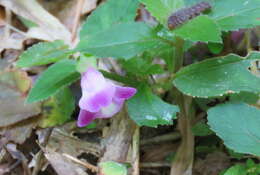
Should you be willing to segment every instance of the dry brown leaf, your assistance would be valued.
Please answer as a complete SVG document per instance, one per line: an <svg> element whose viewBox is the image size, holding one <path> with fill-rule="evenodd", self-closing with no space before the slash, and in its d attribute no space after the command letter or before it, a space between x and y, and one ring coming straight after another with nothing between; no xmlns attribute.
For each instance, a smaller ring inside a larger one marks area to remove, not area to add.
<svg viewBox="0 0 260 175"><path fill-rule="evenodd" d="M40 29L40 32L42 32L48 36L48 38L41 38L42 36L41 34L37 35L33 35L39 37L39 39L47 40L51 41L56 40L64 40L68 45L70 42L71 38L71 34L61 22L42 7L37 1L33 0L0 0L0 4L10 9L16 14L30 20L38 25ZM30 31L29 33L26 35L30 35Z"/></svg>
<svg viewBox="0 0 260 175"><path fill-rule="evenodd" d="M12 141L16 143L20 144L24 143L26 139L30 136L32 131L35 126L36 128L37 123L37 119L33 119L35 118L31 119L28 120L24 121L23 121L15 125L13 125L9 127L3 128L4 129L0 130L1 140L5 141L6 142Z"/></svg>
<svg viewBox="0 0 260 175"><path fill-rule="evenodd" d="M64 1L59 0L53 1L39 0L39 1L43 6L46 9L52 14L58 18L69 30L70 31L72 31L75 24L75 17L77 10L77 6L78 0L69 0L64 2Z"/></svg>
<svg viewBox="0 0 260 175"><path fill-rule="evenodd" d="M14 144L10 143L5 146L5 147L9 153L10 153L13 158L18 160L18 163L21 163L23 168L23 174L30 174L30 171L27 164L27 159L23 153L16 148L18 147ZM10 171L12 172L13 170L11 169Z"/></svg>
<svg viewBox="0 0 260 175"><path fill-rule="evenodd" d="M75 137L74 137L67 133L63 130L58 128L54 128L48 142L47 147L48 149L52 149L55 150L60 153L65 153L70 155L74 157L76 157L83 153L89 153L99 156L101 152L101 147L98 145L94 143L91 143L83 141Z"/></svg>
<svg viewBox="0 0 260 175"><path fill-rule="evenodd" d="M87 174L82 167L79 166L72 162L67 158L61 154L54 151L54 150L47 148L44 150L44 154L45 156L48 160L57 173L59 175L87 175Z"/></svg>
<svg viewBox="0 0 260 175"><path fill-rule="evenodd" d="M216 152L208 154L204 160L199 159L195 162L193 171L194 175L217 175L223 170L229 167L231 163L229 158L225 153L221 152Z"/></svg>
<svg viewBox="0 0 260 175"><path fill-rule="evenodd" d="M81 14L84 15L91 12L91 11L95 9L97 4L97 0L84 0L84 4L82 9Z"/></svg>
<svg viewBox="0 0 260 175"><path fill-rule="evenodd" d="M23 45L23 43L26 38L25 36L20 34L16 32L12 32L9 36L5 36L4 31L4 27L0 27L0 52L5 49L15 49L19 50L22 49Z"/></svg>
<svg viewBox="0 0 260 175"><path fill-rule="evenodd" d="M0 5L0 27L5 25L5 14L4 7L3 9Z"/></svg>
<svg viewBox="0 0 260 175"><path fill-rule="evenodd" d="M5 127L16 123L36 115L40 113L41 109L40 110L40 106L38 103L30 104L25 104L25 93L27 92L31 85L31 79L27 76L26 72L25 72L18 70L9 70L1 72L0 73L0 112L1 110L0 117L0 127Z"/></svg>

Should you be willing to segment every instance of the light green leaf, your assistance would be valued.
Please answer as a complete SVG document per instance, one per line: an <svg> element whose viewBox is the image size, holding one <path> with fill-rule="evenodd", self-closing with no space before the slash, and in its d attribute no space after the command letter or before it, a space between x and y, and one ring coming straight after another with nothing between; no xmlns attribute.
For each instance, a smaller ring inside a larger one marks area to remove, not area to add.
<svg viewBox="0 0 260 175"><path fill-rule="evenodd" d="M38 27L38 25L30 20L27 19L21 16L17 16L18 18L27 28Z"/></svg>
<svg viewBox="0 0 260 175"><path fill-rule="evenodd" d="M116 162L110 161L106 162L104 162L99 165L101 169L101 174L104 175L127 175L127 170L126 166L123 165Z"/></svg>
<svg viewBox="0 0 260 175"><path fill-rule="evenodd" d="M224 140L224 144L228 147L239 153L244 153L253 154L259 156L260 154L260 131L259 133L260 127L260 110L256 108L243 103L228 103L226 104L222 104L212 108L208 112L208 123L213 131L222 139Z"/></svg>
<svg viewBox="0 0 260 175"><path fill-rule="evenodd" d="M129 58L134 56L139 53L141 53L146 50L155 48L160 42L156 35L156 32L152 28L147 25L143 23L130 22L128 23L123 23L111 26L110 28L101 32L92 35L87 37L80 41L79 46L78 44L77 50L89 53L99 57L104 57Z"/></svg>
<svg viewBox="0 0 260 175"><path fill-rule="evenodd" d="M218 24L221 28L221 30L227 31L232 30L237 30L243 28L251 28L260 25L260 1L258 0L214 0L212 12L210 16L215 19Z"/></svg>
<svg viewBox="0 0 260 175"><path fill-rule="evenodd" d="M251 59L249 55L247 59L232 54L230 55L206 60L196 64L193 64L182 69L177 73L173 83L180 90L184 93L191 96L201 97L208 98L208 97L221 96L225 94L238 93L242 91L255 93L260 92L260 79L255 72L249 72L249 68L259 59Z"/></svg>
<svg viewBox="0 0 260 175"><path fill-rule="evenodd" d="M235 165L228 169L224 174L225 175L247 175L246 167L243 165L238 164L236 165Z"/></svg>
<svg viewBox="0 0 260 175"><path fill-rule="evenodd" d="M159 125L167 125L172 124L172 120L176 118L176 114L179 110L177 106L171 105L162 101L159 97L155 96L147 86L143 86L138 89L138 90L137 94L127 102L128 111L130 116L138 125L143 126L156 127Z"/></svg>
<svg viewBox="0 0 260 175"><path fill-rule="evenodd" d="M86 70L90 67L97 68L97 58L91 55L85 54L81 54L80 57L79 61L78 61L76 69L77 69L77 71L81 73L86 72Z"/></svg>
<svg viewBox="0 0 260 175"><path fill-rule="evenodd" d="M174 30L173 33L178 36L188 40L194 41L210 42L221 43L222 41L221 36L221 32L216 22L207 16L203 15L201 15L191 20L185 24Z"/></svg>
<svg viewBox="0 0 260 175"><path fill-rule="evenodd" d="M184 4L183 0L138 0L145 5L147 10L162 24L167 25L167 21L169 16L178 9L184 6Z"/></svg>
<svg viewBox="0 0 260 175"><path fill-rule="evenodd" d="M68 46L64 44L64 42L60 40L57 40L53 42L43 42L34 45L27 50L22 53L17 63L17 66L20 67L28 67L42 65L51 63L56 62L62 59L68 58L68 56L72 54L72 52L68 50Z"/></svg>
<svg viewBox="0 0 260 175"><path fill-rule="evenodd" d="M34 86L31 90L27 98L27 103L31 103L46 99L47 98L56 93L59 89L68 85L77 80L80 76L80 75L76 70L76 62L72 60L63 60L54 64L44 71L37 80Z"/></svg>
<svg viewBox="0 0 260 175"><path fill-rule="evenodd" d="M67 87L60 89L57 94L56 94L52 97L43 103L42 108L43 109L42 114L42 119L39 124L39 126L44 127L42 128L50 127L62 124L70 119L75 107L75 101L73 96L69 88Z"/></svg>
<svg viewBox="0 0 260 175"><path fill-rule="evenodd" d="M138 2L138 0L108 0L108 1L98 7L87 19L85 23L84 23L80 32L80 40L85 40L85 38L90 36L95 35L100 32L107 30L113 26L120 23L130 22L134 21L135 18L137 14Z"/></svg>
<svg viewBox="0 0 260 175"><path fill-rule="evenodd" d="M89 129L93 129L97 127L97 125L94 121L90 123L86 126L83 128Z"/></svg>

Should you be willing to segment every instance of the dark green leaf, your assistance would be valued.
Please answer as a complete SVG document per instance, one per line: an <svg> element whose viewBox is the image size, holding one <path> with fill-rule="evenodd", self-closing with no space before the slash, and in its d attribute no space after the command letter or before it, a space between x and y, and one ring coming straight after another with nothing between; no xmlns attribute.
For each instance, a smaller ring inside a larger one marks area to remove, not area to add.
<svg viewBox="0 0 260 175"><path fill-rule="evenodd" d="M122 65L124 69L128 72L142 76L155 74L159 74L163 73L163 71L162 67L158 64L153 64L147 60L140 57L136 57L128 60L124 61Z"/></svg>
<svg viewBox="0 0 260 175"><path fill-rule="evenodd" d="M147 86L143 86L138 89L138 90L137 94L127 102L128 111L130 116L138 125L143 126L157 127L159 125L167 125L172 124L172 120L175 119L177 111L179 110L177 106L171 105L162 101L159 97L155 96Z"/></svg>
<svg viewBox="0 0 260 175"><path fill-rule="evenodd" d="M141 2L145 5L147 10L162 24L166 25L167 23L168 17L174 12L178 9L182 7L183 7L184 3L183 0L140 0L140 2Z"/></svg>
<svg viewBox="0 0 260 175"><path fill-rule="evenodd" d="M80 40L84 40L89 37L91 36L107 30L115 25L122 23L135 21L134 20L135 18L137 13L138 3L139 5L138 0L108 0L108 1L98 7L87 19L82 28L80 32Z"/></svg>
<svg viewBox="0 0 260 175"><path fill-rule="evenodd" d="M195 41L210 42L221 43L222 41L221 36L221 32L215 21L208 17L209 16L201 15L189 21L189 22L178 28L173 31L174 34L188 40Z"/></svg>
<svg viewBox="0 0 260 175"><path fill-rule="evenodd" d="M208 46L209 50L214 54L219 54L223 49L223 44L215 43L209 43Z"/></svg>
<svg viewBox="0 0 260 175"><path fill-rule="evenodd" d="M202 122L200 122L196 123L192 128L192 131L195 136L207 136L212 134L214 133L210 130L208 125Z"/></svg>
<svg viewBox="0 0 260 175"><path fill-rule="evenodd" d="M130 22L128 23L115 24L108 29L88 36L81 40L77 48L77 50L90 53L96 56L103 57L129 58L134 56L137 54L141 53L146 50L156 48L160 42L156 35L156 33L152 28L147 25L143 23Z"/></svg>
<svg viewBox="0 0 260 175"><path fill-rule="evenodd" d="M174 81L174 85L185 94L198 97L203 97L205 98L217 96L222 96L226 94L238 93L242 91L255 93L260 92L260 78L253 71L249 72L249 67L253 67L251 65L257 61L257 59L253 59L252 56L248 56L248 59L243 58L236 55L227 55L229 56L222 57L206 60L196 64L193 64L182 69L177 73Z"/></svg>
<svg viewBox="0 0 260 175"><path fill-rule="evenodd" d="M230 97L230 101L240 102L244 102L250 104L256 104L260 97L259 94L257 94L249 92L241 92L237 94L231 94Z"/></svg>
<svg viewBox="0 0 260 175"><path fill-rule="evenodd" d="M27 101L29 103L37 102L38 101L43 100L55 94L59 89L68 85L77 80L80 76L80 75L76 70L76 62L72 60L63 60L54 64L44 71L37 80L34 86L31 90L28 96Z"/></svg>
<svg viewBox="0 0 260 175"><path fill-rule="evenodd" d="M72 54L71 51L68 50L68 46L63 43L65 42L58 40L57 41L51 42L44 42L37 44L34 45L27 50L22 53L17 63L17 66L20 67L28 67L42 65L51 63L56 62L62 59L68 58L68 56Z"/></svg>
<svg viewBox="0 0 260 175"><path fill-rule="evenodd" d="M224 140L224 144L228 147L239 153L244 153L253 154L259 156L260 154L260 124L259 126L260 120L260 110L256 108L243 103L228 103L226 104L222 104L212 108L208 112L208 123L213 131L215 131L220 138Z"/></svg>
<svg viewBox="0 0 260 175"><path fill-rule="evenodd" d="M227 31L232 30L237 30L241 28L251 28L260 25L260 1L258 0L214 0L212 12L210 16L215 19L218 24L221 28L221 30Z"/></svg>
<svg viewBox="0 0 260 175"><path fill-rule="evenodd" d="M240 160L241 159L244 157L244 154L238 153L231 149L227 148L227 150L229 154L230 157L233 158Z"/></svg>

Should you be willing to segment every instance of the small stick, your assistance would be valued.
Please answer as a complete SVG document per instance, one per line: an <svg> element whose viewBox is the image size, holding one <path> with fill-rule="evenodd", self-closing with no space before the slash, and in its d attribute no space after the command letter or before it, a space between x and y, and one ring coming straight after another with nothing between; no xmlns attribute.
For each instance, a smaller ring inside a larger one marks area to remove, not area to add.
<svg viewBox="0 0 260 175"><path fill-rule="evenodd" d="M79 23L81 13L84 2L84 0L78 0L75 12L75 16L73 21L72 32L71 30L72 35L72 39L70 40L74 41L76 39L77 35L77 30Z"/></svg>
<svg viewBox="0 0 260 175"><path fill-rule="evenodd" d="M145 163L140 163L140 167L143 168L154 168L165 167L169 167L170 169L171 165L172 164L165 162L143 162Z"/></svg>
<svg viewBox="0 0 260 175"><path fill-rule="evenodd" d="M143 140L141 142L142 147L144 145L156 143L158 143L174 140L178 140L180 137L180 133L176 132L172 133L167 134L154 137L149 139Z"/></svg>
<svg viewBox="0 0 260 175"><path fill-rule="evenodd" d="M11 10L9 8L5 7L6 19L5 20L7 24L10 24L11 23L11 19L12 15ZM6 39L10 36L10 30L9 26L5 25L4 36L5 40Z"/></svg>
<svg viewBox="0 0 260 175"><path fill-rule="evenodd" d="M82 161L68 154L64 153L62 155L76 163L77 163L87 168L88 170L89 168L92 172L97 173L99 171L98 167L95 166L89 163L85 162Z"/></svg>
<svg viewBox="0 0 260 175"><path fill-rule="evenodd" d="M139 175L140 173L139 167L140 157L140 127L138 126L136 126L135 132L134 132L132 145L133 149L132 159L133 171L132 175Z"/></svg>

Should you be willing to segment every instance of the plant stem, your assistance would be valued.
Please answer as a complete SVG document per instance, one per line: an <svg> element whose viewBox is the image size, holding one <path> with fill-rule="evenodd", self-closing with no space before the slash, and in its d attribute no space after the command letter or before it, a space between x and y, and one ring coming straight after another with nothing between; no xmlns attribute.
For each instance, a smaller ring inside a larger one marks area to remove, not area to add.
<svg viewBox="0 0 260 175"><path fill-rule="evenodd" d="M182 137L182 141L180 146L178 149L174 162L172 163L171 170L171 175L191 175L192 173L193 156L194 152L194 137L191 130L191 123L192 119L194 116L194 107L192 103L192 97L185 96L185 95L181 93L178 89L174 88L172 92L174 97L175 102L177 103L180 109L180 113L178 119L178 126ZM176 49L173 56L175 60L174 64L175 72L176 72L181 69L183 65L184 55L184 50L183 48L184 44L184 40L180 38L176 38Z"/></svg>

